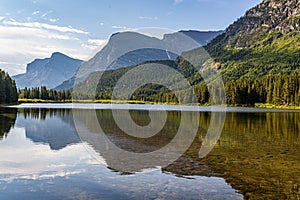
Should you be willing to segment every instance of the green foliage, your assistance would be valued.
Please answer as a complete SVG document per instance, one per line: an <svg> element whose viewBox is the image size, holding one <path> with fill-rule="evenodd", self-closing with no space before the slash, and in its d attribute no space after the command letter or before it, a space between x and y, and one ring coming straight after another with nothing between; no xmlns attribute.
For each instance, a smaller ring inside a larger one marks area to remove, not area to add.
<svg viewBox="0 0 300 200"><path fill-rule="evenodd" d="M12 104L17 103L18 99L18 96L15 81L11 79L11 77L6 73L0 69L0 104Z"/></svg>
<svg viewBox="0 0 300 200"><path fill-rule="evenodd" d="M68 101L72 100L72 95L71 90L58 91L51 89L49 90L44 86L40 87L37 87L29 89L25 87L24 89L20 89L19 92L19 99L22 99L22 102L26 102L26 99L29 99L37 101L38 100L42 100L38 102L43 102L43 100L58 101Z"/></svg>
<svg viewBox="0 0 300 200"><path fill-rule="evenodd" d="M295 73L287 75L279 75L265 76L260 78L252 79L240 79L236 81L230 81L226 82L225 87L227 98L227 103L231 105L249 105L253 106L257 103L265 103L275 105L279 105L300 106L300 75Z"/></svg>
<svg viewBox="0 0 300 200"><path fill-rule="evenodd" d="M229 60L221 65L226 68L220 70L223 76L225 83L225 88L227 104L232 105L244 105L253 106L258 103L266 103L274 105L296 106L300 106L300 76L298 68L293 66L297 66L286 62L291 59L296 63L298 63L297 59L290 58L296 54L291 54L289 58L282 59L278 62L270 56L269 58L261 57L254 58L248 50L235 50L223 60ZM197 97L191 95L191 91L182 88L177 91L171 91L165 86L154 84L147 84L136 90L129 99L142 102L167 103L176 104L180 102L188 104L197 102L201 105L209 105L212 100L208 89L202 78L200 73L196 71L192 64L180 58L175 62L159 62L168 65L184 75L193 87L193 91ZM90 83L100 80L97 84L96 93L91 91L86 93L78 94L84 99L111 100L112 92L118 80L127 72L137 66L133 66L116 70L105 71L100 79L99 72L94 73L87 81L80 86L88 88ZM166 75L165 79L172 81L174 77ZM129 90L131 85L135 80L133 80L127 85ZM242 58L250 57L249 61ZM261 59L267 59L263 61L257 61ZM173 84L181 84L175 81ZM155 62L150 63L155 64Z"/></svg>

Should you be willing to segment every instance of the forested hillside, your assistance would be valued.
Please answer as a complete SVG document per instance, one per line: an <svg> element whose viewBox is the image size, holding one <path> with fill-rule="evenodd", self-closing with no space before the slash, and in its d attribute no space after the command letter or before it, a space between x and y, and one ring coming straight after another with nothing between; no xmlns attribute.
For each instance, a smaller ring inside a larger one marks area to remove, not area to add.
<svg viewBox="0 0 300 200"><path fill-rule="evenodd" d="M268 75L291 74L300 72L300 2L296 0L264 0L262 3L246 12L246 14L227 28L224 34L217 37L209 44L205 48L216 63L222 74L225 81L237 80L241 78L252 79Z"/></svg>
<svg viewBox="0 0 300 200"><path fill-rule="evenodd" d="M209 65L221 74L226 86L227 103L232 105L237 104L244 104L265 103L285 105L299 105L300 93L300 25L300 2L296 0L264 0L262 3L246 12L246 14L227 28L225 32L214 39L205 48L214 61L214 65ZM202 49L197 49L186 53L180 58L184 61L187 56L191 60L195 60L199 59Z"/></svg>

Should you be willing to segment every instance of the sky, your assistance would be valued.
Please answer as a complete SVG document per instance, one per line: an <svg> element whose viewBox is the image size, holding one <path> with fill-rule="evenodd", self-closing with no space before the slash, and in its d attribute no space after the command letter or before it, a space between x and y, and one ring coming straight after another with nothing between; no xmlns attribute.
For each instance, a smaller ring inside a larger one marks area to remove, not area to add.
<svg viewBox="0 0 300 200"><path fill-rule="evenodd" d="M142 28L153 27L177 31L182 30L197 30L201 31L214 30L223 30L229 25L243 15L245 11L261 2L263 0L88 0L0 0L0 68L12 75L23 73L26 71L26 65L37 58L43 58L50 57L53 52L61 52L69 56L80 59L88 60L105 45L111 34L117 32Z"/></svg>

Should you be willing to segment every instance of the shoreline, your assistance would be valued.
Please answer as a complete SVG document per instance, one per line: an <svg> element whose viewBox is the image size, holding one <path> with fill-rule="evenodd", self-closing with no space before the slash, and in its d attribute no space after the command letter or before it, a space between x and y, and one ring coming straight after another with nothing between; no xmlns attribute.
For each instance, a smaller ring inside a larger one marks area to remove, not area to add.
<svg viewBox="0 0 300 200"><path fill-rule="evenodd" d="M25 103L50 103L48 104L55 103L86 103L107 104L139 104L160 105L172 105L176 106L177 105L182 105L180 104L164 102L151 102L147 101L129 100L80 100L72 101L74 100L57 101L53 100L33 99L19 99L18 103L20 104ZM283 109L300 110L300 106L291 106L279 105L264 103L256 103L255 106L241 105L222 105L227 107L231 107L256 108L279 109ZM203 107L207 106L207 107L212 105L209 104L185 104L182 106L203 106Z"/></svg>
<svg viewBox="0 0 300 200"><path fill-rule="evenodd" d="M205 105L197 104L184 104L184 105L173 103L153 102L142 101L132 100L77 100L75 101L71 100L59 101L53 100L33 99L19 99L18 103L21 104L27 104L25 103L36 104L40 103L49 104L58 104L56 103L65 104L70 104L74 103L83 104L85 103L90 104L125 104L154 105L161 105L182 106L194 106L205 107L209 107L212 105L208 104L203 104ZM300 110L300 106L289 106L279 105L260 103L256 103L255 106L241 105L221 105L219 106L238 108L248 108L275 109L296 110ZM10 105L0 105L3 106L12 106Z"/></svg>

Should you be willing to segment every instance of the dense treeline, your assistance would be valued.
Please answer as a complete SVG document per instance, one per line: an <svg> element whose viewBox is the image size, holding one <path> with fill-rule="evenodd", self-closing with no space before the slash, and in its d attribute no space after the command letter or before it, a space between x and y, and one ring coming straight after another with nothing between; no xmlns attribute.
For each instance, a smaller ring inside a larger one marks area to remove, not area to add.
<svg viewBox="0 0 300 200"><path fill-rule="evenodd" d="M10 104L17 103L18 101L18 95L16 85L14 80L12 80L10 76L2 70L0 68L0 104Z"/></svg>
<svg viewBox="0 0 300 200"><path fill-rule="evenodd" d="M230 105L244 105L253 106L257 103L265 103L275 105L296 106L300 106L300 74L295 73L288 75L271 75L258 78L253 80L251 79L241 79L234 81L229 81L225 82L225 88L227 104ZM172 92L165 87L157 85L151 84L146 85L139 89L131 96L131 100L135 100L155 102L159 102L178 103L178 99L186 103L194 103L196 102L202 105L211 103L210 94L208 88L204 83L200 83L193 88L196 96L191 95L190 91L183 90L178 92L176 97L174 92ZM111 95L105 95L108 97Z"/></svg>
<svg viewBox="0 0 300 200"><path fill-rule="evenodd" d="M277 105L293 105L300 106L300 74L293 73L289 75L282 75L266 76L252 80L248 80L242 79L235 81L231 81L227 82L225 87L227 98L227 103L231 105L253 105L256 103L265 103Z"/></svg>
<svg viewBox="0 0 300 200"><path fill-rule="evenodd" d="M72 94L70 90L61 91L57 91L52 89L49 90L44 86L40 87L30 88L19 89L19 98L22 99L40 99L45 100L62 101L71 100L72 98Z"/></svg>
<svg viewBox="0 0 300 200"><path fill-rule="evenodd" d="M257 103L271 104L273 105L296 106L300 106L300 74L294 73L287 75L278 75L266 76L255 79L241 79L234 81L229 81L225 82L225 88L227 104L230 105L244 105L253 106ZM203 82L194 87L194 91L197 97L196 101L190 96L188 91L181 91L178 95L180 99L185 98L187 102L197 102L202 105L209 104L211 100L209 91L207 87ZM175 94L171 92L165 93L160 92L160 93L147 99L156 102L178 102ZM136 100L141 100L137 98Z"/></svg>
<svg viewBox="0 0 300 200"><path fill-rule="evenodd" d="M261 77L254 79L248 79L244 78L237 80L229 81L225 82L225 88L227 104L230 105L244 105L253 106L257 103L266 103L276 105L285 105L300 106L300 73L293 73L288 75L270 75ZM206 85L202 82L201 82L193 87L195 95L191 95L191 91L186 90L178 91L176 95L167 88L163 86L155 84L147 84L135 91L129 100L135 100L153 102L159 102L178 103L178 99L185 103L194 103L196 102L202 105L209 104L211 100L209 91ZM72 100L72 94L71 90L63 91L48 90L45 86L40 88L24 89L19 90L19 97L26 99L38 99L60 101ZM76 95L82 95L82 99L111 99L111 93L115 83L111 79L110 87L100 89L97 93L92 95L80 94Z"/></svg>

